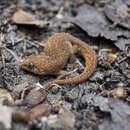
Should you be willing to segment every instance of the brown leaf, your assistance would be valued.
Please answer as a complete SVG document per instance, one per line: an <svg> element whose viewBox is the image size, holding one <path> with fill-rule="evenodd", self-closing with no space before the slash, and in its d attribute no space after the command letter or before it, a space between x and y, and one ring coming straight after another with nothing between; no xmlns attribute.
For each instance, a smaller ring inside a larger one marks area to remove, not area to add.
<svg viewBox="0 0 130 130"><path fill-rule="evenodd" d="M22 98L21 96L21 100L16 101L14 104L14 105L19 106L27 106L29 108L35 107L36 106L42 102L46 99L46 95L45 90L41 89L37 90L35 89L36 85L34 88L29 87L23 91L24 93ZM28 89L29 91L30 92L26 95L25 93ZM24 95L25 97L23 100Z"/></svg>
<svg viewBox="0 0 130 130"><path fill-rule="evenodd" d="M50 110L48 106L43 105L39 105L29 110L22 110L18 108L17 110L13 112L12 119L15 121L19 121L28 122L33 120L37 120L44 116L45 117L49 116L50 112Z"/></svg>
<svg viewBox="0 0 130 130"><path fill-rule="evenodd" d="M46 21L39 20L35 18L36 17L26 12L21 9L19 9L14 13L13 18L13 22L17 24L30 25L34 25L38 26L43 27L49 23Z"/></svg>
<svg viewBox="0 0 130 130"><path fill-rule="evenodd" d="M44 116L49 116L50 115L50 111L49 107L44 105L45 106L41 105L39 105L35 107L30 110L30 120L35 120L39 119Z"/></svg>

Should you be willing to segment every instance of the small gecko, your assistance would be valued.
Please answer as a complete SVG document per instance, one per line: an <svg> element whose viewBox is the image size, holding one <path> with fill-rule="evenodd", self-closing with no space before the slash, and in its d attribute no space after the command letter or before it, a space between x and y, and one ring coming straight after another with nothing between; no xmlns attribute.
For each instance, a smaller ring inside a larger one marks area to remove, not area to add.
<svg viewBox="0 0 130 130"><path fill-rule="evenodd" d="M67 33L55 33L45 44L45 50L38 55L32 55L28 57L23 61L21 65L22 69L26 70L33 73L40 75L60 75L67 76L68 74L68 72L61 69L65 66L66 62L67 64L68 59L70 59L70 61L74 61L75 57L75 53L80 53L83 57L85 61L85 68L83 72L79 75L75 77L68 79L58 79L50 82L46 85L44 89L46 90L50 88L53 84L59 84L57 85L64 84L78 84L88 79L94 72L96 68L97 64L97 60L95 52L84 42L73 36Z"/></svg>

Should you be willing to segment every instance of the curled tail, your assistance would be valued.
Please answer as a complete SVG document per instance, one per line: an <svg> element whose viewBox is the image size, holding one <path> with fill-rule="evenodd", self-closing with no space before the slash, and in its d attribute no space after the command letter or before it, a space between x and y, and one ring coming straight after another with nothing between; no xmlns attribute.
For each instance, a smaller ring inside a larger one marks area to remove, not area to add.
<svg viewBox="0 0 130 130"><path fill-rule="evenodd" d="M56 36L63 38L61 37L65 38L70 41L72 45L77 45L78 47L78 51L83 57L85 61L85 68L83 72L79 75L75 77L68 79L60 80L56 80L52 81L45 86L45 88L46 90L50 88L52 85L53 84L78 84L86 80L93 74L95 70L97 65L97 61L95 51L94 52L91 48L90 49L86 43L71 35L63 33L59 33L54 35L58 35Z"/></svg>

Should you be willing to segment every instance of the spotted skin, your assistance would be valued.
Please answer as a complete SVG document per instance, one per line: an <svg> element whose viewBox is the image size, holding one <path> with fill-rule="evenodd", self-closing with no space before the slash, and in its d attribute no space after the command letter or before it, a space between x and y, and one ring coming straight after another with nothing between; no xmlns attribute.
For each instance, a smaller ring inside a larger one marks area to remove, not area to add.
<svg viewBox="0 0 130 130"><path fill-rule="evenodd" d="M86 66L83 72L79 75L75 77L68 79L56 80L52 81L45 86L45 88L46 90L50 88L52 85L53 84L78 84L88 79L94 72L96 68L97 64L97 60L96 56L95 51L92 50L86 43L71 35L66 33L57 33L51 37L47 42L45 45L45 51L36 56L32 55L23 61L21 65L23 69L28 70L26 71L32 72L36 74L43 75L56 75L61 74L58 72L60 72L67 62L69 58L71 58L76 52L80 53L83 57L85 61L85 66ZM78 49L73 49L76 48Z"/></svg>

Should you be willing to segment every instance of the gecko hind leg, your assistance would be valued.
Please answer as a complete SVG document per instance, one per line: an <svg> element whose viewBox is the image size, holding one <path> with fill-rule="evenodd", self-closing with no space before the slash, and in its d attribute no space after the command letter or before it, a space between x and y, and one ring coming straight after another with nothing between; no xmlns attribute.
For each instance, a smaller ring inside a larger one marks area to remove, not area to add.
<svg viewBox="0 0 130 130"><path fill-rule="evenodd" d="M70 73L64 70L61 70L56 74L59 75L57 79L62 79L71 74L68 74Z"/></svg>
<svg viewBox="0 0 130 130"><path fill-rule="evenodd" d="M70 53L71 51L71 55L69 59L69 63L70 63L68 67L72 70L74 68L74 64L76 60L75 52L76 54L78 50L78 46L76 45L74 45L71 49Z"/></svg>
<svg viewBox="0 0 130 130"><path fill-rule="evenodd" d="M59 75L57 79L62 79L71 74L77 71L77 69L74 70L69 72L68 72L64 70L60 70L57 74Z"/></svg>

